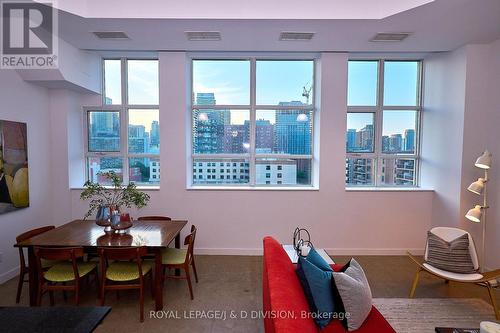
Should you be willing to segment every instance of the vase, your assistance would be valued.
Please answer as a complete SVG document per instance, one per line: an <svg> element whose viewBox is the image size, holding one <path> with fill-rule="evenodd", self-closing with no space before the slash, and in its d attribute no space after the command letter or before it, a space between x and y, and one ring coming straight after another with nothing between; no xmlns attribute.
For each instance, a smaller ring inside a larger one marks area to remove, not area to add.
<svg viewBox="0 0 500 333"><path fill-rule="evenodd" d="M114 229L111 228L113 222L116 222L116 216L118 216L118 223L120 218L118 207L114 205L101 205L97 210L96 218L95 219L95 223L100 226L104 227L104 232L108 234L114 233Z"/></svg>

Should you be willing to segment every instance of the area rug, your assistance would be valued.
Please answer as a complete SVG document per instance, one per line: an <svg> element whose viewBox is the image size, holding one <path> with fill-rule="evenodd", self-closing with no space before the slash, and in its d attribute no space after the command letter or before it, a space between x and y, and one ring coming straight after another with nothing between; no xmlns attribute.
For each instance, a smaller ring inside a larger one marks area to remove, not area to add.
<svg viewBox="0 0 500 333"><path fill-rule="evenodd" d="M458 298L422 298L418 299L396 298L377 298L372 300L375 306L382 314L398 333L431 333L435 332L435 327L449 327L478 328L481 321L495 321L495 318L492 306L488 303L480 299Z"/></svg>

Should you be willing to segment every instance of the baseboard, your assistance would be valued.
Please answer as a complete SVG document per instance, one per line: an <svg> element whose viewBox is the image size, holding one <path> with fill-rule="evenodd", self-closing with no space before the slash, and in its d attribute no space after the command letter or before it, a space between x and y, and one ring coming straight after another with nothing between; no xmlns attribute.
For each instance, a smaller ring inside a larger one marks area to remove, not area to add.
<svg viewBox="0 0 500 333"><path fill-rule="evenodd" d="M424 248L414 248L410 249L406 248L378 248L380 249L372 248L324 248L328 254L333 256L338 255L344 256L355 255L406 255L407 250L408 251L415 255L424 255ZM195 248L194 252L198 255L238 255L257 256L261 256L264 251L260 248Z"/></svg>
<svg viewBox="0 0 500 333"><path fill-rule="evenodd" d="M0 274L0 285L4 283L13 278L19 274L19 267L16 267L4 273Z"/></svg>

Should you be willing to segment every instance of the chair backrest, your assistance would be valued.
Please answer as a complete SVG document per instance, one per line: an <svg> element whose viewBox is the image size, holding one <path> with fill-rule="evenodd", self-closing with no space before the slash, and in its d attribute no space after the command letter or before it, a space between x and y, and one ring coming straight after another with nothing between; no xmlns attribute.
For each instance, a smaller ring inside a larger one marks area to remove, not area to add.
<svg viewBox="0 0 500 333"><path fill-rule="evenodd" d="M448 227L436 227L429 230L434 234L439 237L448 242L452 241L457 238L466 234L468 235L469 243L469 251L471 258L475 270L479 269L479 262L477 253L473 239L469 232L458 228ZM428 244L426 244L425 253L424 257L427 261L428 253Z"/></svg>
<svg viewBox="0 0 500 333"><path fill-rule="evenodd" d="M100 258L103 280L106 275L106 271L108 264L109 260L126 261L135 261L137 264L139 272L139 276L142 282L142 257L147 255L147 247L101 247L97 249Z"/></svg>
<svg viewBox="0 0 500 333"><path fill-rule="evenodd" d="M165 220L168 221L173 220L170 217L166 216L142 216L137 218L138 221L150 220L155 221Z"/></svg>
<svg viewBox="0 0 500 333"><path fill-rule="evenodd" d="M83 247L65 247L59 248L39 247L35 247L35 255L37 259L38 273L39 271L40 278L43 278L44 273L41 260L43 259L48 260L67 261L71 261L72 263L75 279L78 280L79 278L77 263L77 259L84 257L84 252Z"/></svg>
<svg viewBox="0 0 500 333"><path fill-rule="evenodd" d="M16 242L17 244L29 239L33 237L46 232L50 230L55 229L55 226L50 225L52 226L46 226L30 230L21 234L16 237ZM24 254L23 248L20 247L19 250L20 259L20 263L21 267L26 267L25 259Z"/></svg>
<svg viewBox="0 0 500 333"><path fill-rule="evenodd" d="M191 233L185 237L184 245L188 245L187 258L188 259L193 256L194 246L196 235L197 229L195 225L192 225L191 228Z"/></svg>

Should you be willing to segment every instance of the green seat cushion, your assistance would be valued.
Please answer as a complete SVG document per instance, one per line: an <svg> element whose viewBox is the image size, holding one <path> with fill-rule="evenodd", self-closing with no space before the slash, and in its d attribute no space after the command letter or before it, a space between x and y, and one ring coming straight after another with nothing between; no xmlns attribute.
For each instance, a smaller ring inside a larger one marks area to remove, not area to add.
<svg viewBox="0 0 500 333"><path fill-rule="evenodd" d="M42 268L48 268L54 266L54 265L59 263L62 261L56 260L41 259L41 264Z"/></svg>
<svg viewBox="0 0 500 333"><path fill-rule="evenodd" d="M186 258L187 250L185 249L167 248L162 251L162 264L167 265L171 265L180 264L184 263Z"/></svg>
<svg viewBox="0 0 500 333"><path fill-rule="evenodd" d="M106 271L106 278L113 281L130 281L135 280L139 278L139 272L137 262L126 262L118 261L110 264ZM142 261L142 272L144 276L151 270L152 266L152 262Z"/></svg>
<svg viewBox="0 0 500 333"><path fill-rule="evenodd" d="M66 282L74 280L74 276L73 267L71 262L63 262L56 264L47 270L44 275L44 278L49 281L56 282ZM96 263L88 262L78 262L77 265L78 269L79 277L82 277L86 275L90 272L96 267Z"/></svg>

